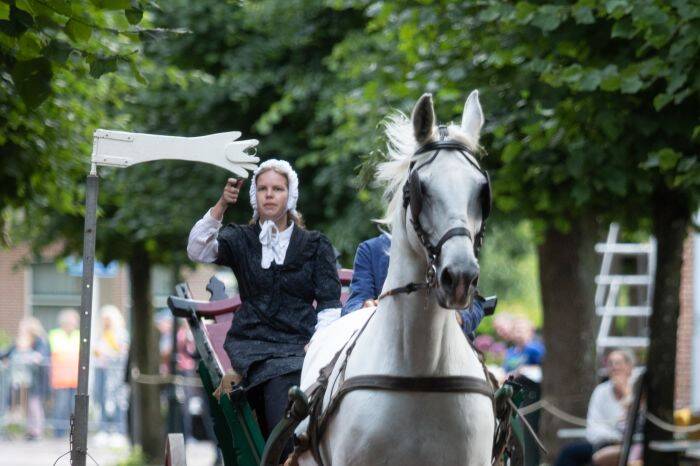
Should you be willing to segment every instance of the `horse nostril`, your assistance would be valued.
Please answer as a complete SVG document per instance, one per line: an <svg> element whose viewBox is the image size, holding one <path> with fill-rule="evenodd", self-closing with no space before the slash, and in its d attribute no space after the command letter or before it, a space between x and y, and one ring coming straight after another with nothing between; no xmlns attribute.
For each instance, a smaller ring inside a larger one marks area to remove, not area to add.
<svg viewBox="0 0 700 466"><path fill-rule="evenodd" d="M470 287L476 288L478 284L479 276L477 273L473 278L470 283Z"/></svg>
<svg viewBox="0 0 700 466"><path fill-rule="evenodd" d="M448 268L445 268L442 273L441 276L441 282L443 286L447 288L451 288L453 286L454 280Z"/></svg>

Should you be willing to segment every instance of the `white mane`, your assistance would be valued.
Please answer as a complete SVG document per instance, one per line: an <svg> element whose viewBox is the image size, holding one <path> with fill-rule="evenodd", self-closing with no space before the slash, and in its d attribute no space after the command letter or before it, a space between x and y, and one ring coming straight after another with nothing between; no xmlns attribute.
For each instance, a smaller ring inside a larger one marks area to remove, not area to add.
<svg viewBox="0 0 700 466"><path fill-rule="evenodd" d="M387 144L386 161L379 164L376 171L379 182L385 186L384 197L388 203L385 216L379 221L390 226L396 212L402 206L403 198L402 188L408 178L410 163L414 153L419 148L415 139L413 126L411 121L403 112L397 111L387 116L383 123ZM473 154L477 156L482 152L478 142L471 138L458 125L448 124L448 133L450 137L466 145ZM436 131L434 127L431 143L435 138Z"/></svg>

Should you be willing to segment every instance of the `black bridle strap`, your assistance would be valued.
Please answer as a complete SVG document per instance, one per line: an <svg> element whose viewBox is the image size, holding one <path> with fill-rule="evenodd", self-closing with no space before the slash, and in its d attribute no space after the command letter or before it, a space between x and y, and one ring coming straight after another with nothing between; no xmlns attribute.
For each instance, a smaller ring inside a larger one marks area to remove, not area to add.
<svg viewBox="0 0 700 466"><path fill-rule="evenodd" d="M471 234L465 227L456 227L447 231L442 237L436 246L429 246L428 249L431 254L436 257L438 256L444 243L451 238L457 236L465 236L473 241ZM381 294L376 300L380 300L388 296L394 296L403 293L409 294L422 289L427 289L431 286L429 282L419 283L411 282L404 286L391 289Z"/></svg>
<svg viewBox="0 0 700 466"><path fill-rule="evenodd" d="M395 288L387 291L381 294L377 299L378 301L388 296L392 296L403 293L410 294L416 291L429 288L430 285L427 282L421 283L412 282L404 286Z"/></svg>
<svg viewBox="0 0 700 466"><path fill-rule="evenodd" d="M432 252L437 256L440 254L442 247L446 241L453 237L458 236L466 236L471 241L473 241L471 233L464 227L456 227L447 231L442 237L439 241L434 247Z"/></svg>
<svg viewBox="0 0 700 466"><path fill-rule="evenodd" d="M487 172L479 164L467 146L457 141L434 141L420 147L414 154L414 156L431 151L436 151L436 153L427 161L421 164L417 169L421 168L430 163L435 159L441 149L455 150L461 153L472 166L485 176L487 176Z"/></svg>

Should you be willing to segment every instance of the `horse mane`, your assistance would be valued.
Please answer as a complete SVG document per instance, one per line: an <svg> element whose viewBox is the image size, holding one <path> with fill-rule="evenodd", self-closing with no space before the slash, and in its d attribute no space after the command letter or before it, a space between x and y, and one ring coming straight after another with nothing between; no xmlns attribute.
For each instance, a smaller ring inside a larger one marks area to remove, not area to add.
<svg viewBox="0 0 700 466"><path fill-rule="evenodd" d="M413 155L418 148L414 135L413 125L409 117L402 112L396 111L386 117L382 124L384 127L387 146L385 161L379 164L376 171L378 181L385 186L383 198L388 202L384 217L376 221L390 227L394 216L403 204L403 195L402 188L408 179L409 167ZM459 126L452 123L448 125L448 133L450 137L466 145L475 156L480 157L483 152L477 140L467 135ZM426 142L433 142L438 131L433 130L431 140Z"/></svg>

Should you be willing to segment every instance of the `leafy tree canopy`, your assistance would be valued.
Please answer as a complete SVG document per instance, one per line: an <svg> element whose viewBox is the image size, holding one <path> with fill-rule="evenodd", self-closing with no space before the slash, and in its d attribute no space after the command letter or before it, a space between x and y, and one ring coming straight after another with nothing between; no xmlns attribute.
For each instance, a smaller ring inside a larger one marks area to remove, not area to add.
<svg viewBox="0 0 700 466"><path fill-rule="evenodd" d="M643 218L651 191L663 186L676 192L690 205L697 205L700 180L697 145L700 131L697 120L700 7L689 1L606 1L584 0L564 6L558 2L492 1L474 3L350 2L371 17L366 29L353 34L335 48L330 65L348 89L334 99L340 125L329 139L348 157L362 153L352 140L371 141L375 122L393 106L406 110L422 91L437 92L437 110L443 121L459 116L465 94L472 88L480 88L487 119L485 145L492 154L483 162L494 171L495 200L498 208L513 215L524 215L534 220L539 230L550 225L566 230L571 219L589 210L636 222Z"/></svg>
<svg viewBox="0 0 700 466"><path fill-rule="evenodd" d="M0 149L3 161L0 173L0 203L3 207L3 225L10 219L12 207L24 206L30 200L60 211L75 212L80 203L80 187L75 182L78 171L85 171L85 156L90 153L91 132L103 122L106 108L122 105L118 96L122 83L108 89L96 79L121 67L130 71L132 81L145 82L139 70L141 39L174 32L140 26L146 2L135 0L99 0L85 1L49 0L0 0Z"/></svg>

